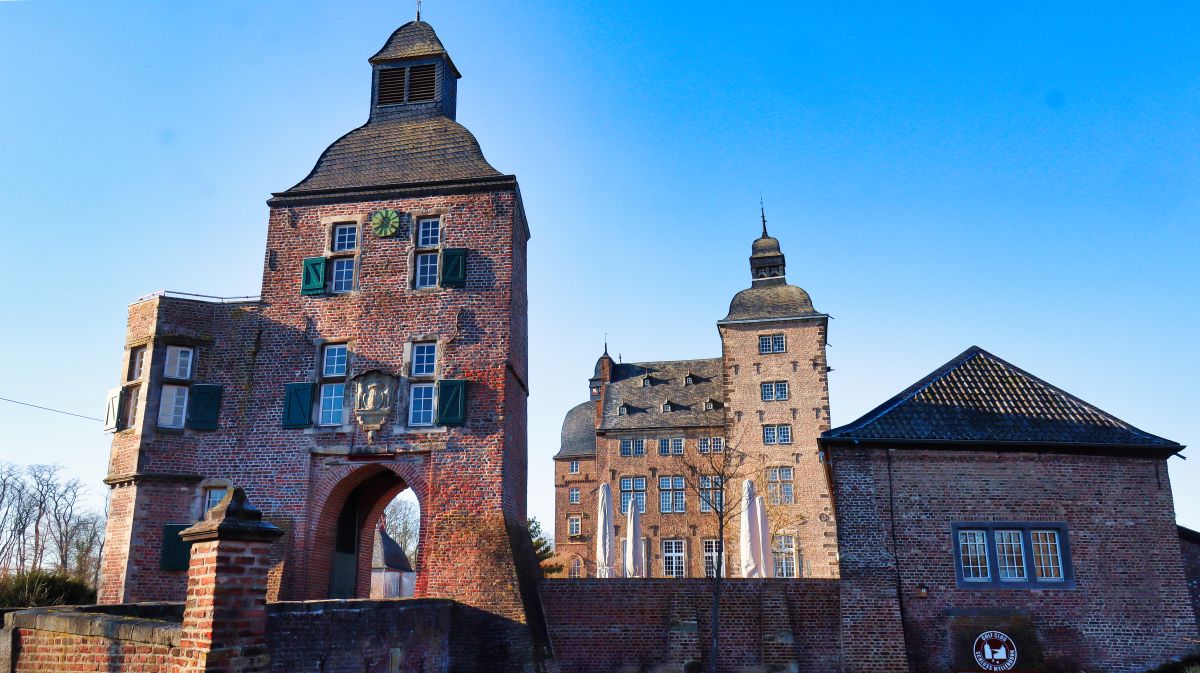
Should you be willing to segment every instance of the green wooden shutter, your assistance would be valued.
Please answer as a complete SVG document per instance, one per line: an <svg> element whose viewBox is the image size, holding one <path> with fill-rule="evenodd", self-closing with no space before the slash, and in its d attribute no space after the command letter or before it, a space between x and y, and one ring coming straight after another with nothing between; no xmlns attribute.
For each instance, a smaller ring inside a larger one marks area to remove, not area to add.
<svg viewBox="0 0 1200 673"><path fill-rule="evenodd" d="M466 415L467 389L467 380L440 380L438 384L438 412L437 424L445 426L459 426L464 424Z"/></svg>
<svg viewBox="0 0 1200 673"><path fill-rule="evenodd" d="M305 295L316 295L324 293L325 287L326 259L323 257L316 257L303 259L302 287L300 292Z"/></svg>
<svg viewBox="0 0 1200 673"><path fill-rule="evenodd" d="M189 524L164 524L163 529L163 538L160 559L160 569L166 571L186 571L189 565L191 544L182 540L178 533L189 527Z"/></svg>
<svg viewBox="0 0 1200 673"><path fill-rule="evenodd" d="M311 426L312 407L314 384L310 383L293 383L285 385L285 408L283 414L282 426L286 428L298 428Z"/></svg>
<svg viewBox="0 0 1200 673"><path fill-rule="evenodd" d="M222 394L222 386L210 384L194 384L190 387L186 421L186 427L196 430L218 430L218 420Z"/></svg>
<svg viewBox="0 0 1200 673"><path fill-rule="evenodd" d="M467 248L447 248L442 251L441 278L441 287L446 288L461 288L466 286L466 264Z"/></svg>

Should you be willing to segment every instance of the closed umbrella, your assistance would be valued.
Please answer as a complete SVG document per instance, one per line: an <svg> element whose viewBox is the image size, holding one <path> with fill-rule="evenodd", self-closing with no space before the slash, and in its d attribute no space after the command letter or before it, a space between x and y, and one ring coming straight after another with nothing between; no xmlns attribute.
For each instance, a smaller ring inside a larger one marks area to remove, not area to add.
<svg viewBox="0 0 1200 673"><path fill-rule="evenodd" d="M626 542L623 563L625 577L644 577L644 551L641 543L640 514L636 498L631 498L627 515L626 530Z"/></svg>
<svg viewBox="0 0 1200 673"><path fill-rule="evenodd" d="M739 547L742 578L757 578L762 577L761 558L761 537L758 527L758 516L754 484L752 480L744 480L741 504Z"/></svg>
<svg viewBox="0 0 1200 673"><path fill-rule="evenodd" d="M756 511L760 536L760 566L763 578L771 578L775 577L772 549L773 549L770 532L770 528L767 519L765 499L759 495L756 499Z"/></svg>
<svg viewBox="0 0 1200 673"><path fill-rule="evenodd" d="M615 574L613 566L615 558L614 549L614 526L611 489L609 483L602 483L599 492L598 521L596 540L596 558L597 568L596 577L601 578L612 578Z"/></svg>

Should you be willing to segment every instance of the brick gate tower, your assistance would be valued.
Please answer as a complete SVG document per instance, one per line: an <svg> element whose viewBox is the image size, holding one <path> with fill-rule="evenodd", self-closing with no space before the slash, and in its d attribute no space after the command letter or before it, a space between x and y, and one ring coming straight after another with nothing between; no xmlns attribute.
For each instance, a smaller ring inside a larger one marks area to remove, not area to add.
<svg viewBox="0 0 1200 673"><path fill-rule="evenodd" d="M271 199L260 300L234 303L164 292L131 304L121 386L109 398L109 425L114 434L107 484L113 489L99 598L107 603L183 599L188 553L177 532L193 523L232 486L238 486L287 535L275 546L269 598L367 597L372 537L385 505L409 487L422 505L416 595L451 598L520 624L538 617L531 579L537 567L525 526L527 389L526 223L517 180L489 166L472 134L455 121L458 71L430 24L417 20L398 28L371 59L370 119L329 146L305 179Z"/></svg>

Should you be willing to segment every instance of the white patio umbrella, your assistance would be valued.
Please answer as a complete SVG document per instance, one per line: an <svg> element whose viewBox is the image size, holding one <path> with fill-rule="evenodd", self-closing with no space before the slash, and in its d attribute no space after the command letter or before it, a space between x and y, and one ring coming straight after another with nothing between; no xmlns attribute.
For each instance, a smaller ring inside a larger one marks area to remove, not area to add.
<svg viewBox="0 0 1200 673"><path fill-rule="evenodd" d="M601 578L610 578L615 576L614 567L615 556L614 549L614 525L611 489L609 483L602 483L599 490L598 521L596 540L596 558L597 568L596 577Z"/></svg>
<svg viewBox="0 0 1200 673"><path fill-rule="evenodd" d="M641 542L640 515L636 498L631 498L627 515L626 530L626 543L624 552L623 567L625 577L645 577L644 549Z"/></svg>
<svg viewBox="0 0 1200 673"><path fill-rule="evenodd" d="M758 527L758 515L754 484L752 480L744 480L743 485L743 490L741 502L739 548L741 570L743 578L757 578L762 577L761 556L761 537Z"/></svg>
<svg viewBox="0 0 1200 673"><path fill-rule="evenodd" d="M767 518L765 499L759 495L756 499L756 510L760 539L760 560L761 576L765 578L774 578L774 568L770 530Z"/></svg>

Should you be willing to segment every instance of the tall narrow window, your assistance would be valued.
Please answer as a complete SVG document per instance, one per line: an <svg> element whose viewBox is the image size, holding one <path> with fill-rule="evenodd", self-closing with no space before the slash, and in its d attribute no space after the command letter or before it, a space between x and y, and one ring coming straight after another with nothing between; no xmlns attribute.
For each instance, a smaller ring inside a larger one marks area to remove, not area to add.
<svg viewBox="0 0 1200 673"><path fill-rule="evenodd" d="M713 578L717 576L717 571L723 567L720 540L716 539L705 539L702 541L704 561L704 570L706 578Z"/></svg>
<svg viewBox="0 0 1200 673"><path fill-rule="evenodd" d="M342 425L345 419L345 384L348 368L348 346L344 344L329 344L323 347L320 367L321 381L319 399L318 425L331 427Z"/></svg>
<svg viewBox="0 0 1200 673"><path fill-rule="evenodd" d="M355 265L356 259L354 255L358 248L358 225L354 223L341 223L333 225L330 231L329 249L335 256L326 262L329 269L329 292L337 294L352 292L355 286Z"/></svg>
<svg viewBox="0 0 1200 673"><path fill-rule="evenodd" d="M582 577L582 562L580 558L575 558L571 561L568 578L578 578Z"/></svg>
<svg viewBox="0 0 1200 673"><path fill-rule="evenodd" d="M423 288L436 287L438 275L438 253L421 253L416 255L416 267L415 288Z"/></svg>
<svg viewBox="0 0 1200 673"><path fill-rule="evenodd" d="M569 488L569 504L579 504L581 499L580 488Z"/></svg>
<svg viewBox="0 0 1200 673"><path fill-rule="evenodd" d="M666 456L670 455L670 440L667 438L660 438L658 441L658 452L660 456Z"/></svg>
<svg viewBox="0 0 1200 673"><path fill-rule="evenodd" d="M338 224L333 227L331 246L331 250L334 252L352 251L357 249L357 224Z"/></svg>
<svg viewBox="0 0 1200 673"><path fill-rule="evenodd" d="M709 445L710 439L706 437L702 437L697 439L697 448L699 453L704 454L709 453Z"/></svg>
<svg viewBox="0 0 1200 673"><path fill-rule="evenodd" d="M1024 581L1026 577L1026 570L1022 537L1022 530L995 530L996 553L998 568L998 576L1001 581Z"/></svg>
<svg viewBox="0 0 1200 673"><path fill-rule="evenodd" d="M572 515L568 517L568 535L572 537L576 537L581 535L581 516L577 515Z"/></svg>
<svg viewBox="0 0 1200 673"><path fill-rule="evenodd" d="M620 442L620 455L623 457L631 457L633 454L633 439L622 439Z"/></svg>
<svg viewBox="0 0 1200 673"><path fill-rule="evenodd" d="M1032 544L1035 576L1038 580L1047 581L1060 581L1064 580L1062 557L1059 540L1059 532L1054 530L1034 530L1030 532Z"/></svg>
<svg viewBox="0 0 1200 673"><path fill-rule="evenodd" d="M344 409L345 383L341 382L334 383L322 383L321 390L319 426L341 426L343 421Z"/></svg>
<svg viewBox="0 0 1200 673"><path fill-rule="evenodd" d="M343 257L332 260L332 269L330 291L336 294L351 292L354 288L354 267L355 261L353 257Z"/></svg>
<svg viewBox="0 0 1200 673"><path fill-rule="evenodd" d="M423 218L418 221L417 236L417 247L422 248L436 247L441 244L440 229L440 218Z"/></svg>
<svg viewBox="0 0 1200 673"><path fill-rule="evenodd" d="M664 576L670 578L681 578L685 576L684 544L684 540L680 539L666 539L662 541L663 563L663 568Z"/></svg>
<svg viewBox="0 0 1200 673"><path fill-rule="evenodd" d="M790 467L770 467L768 471L768 500L772 505L787 504L794 504L794 469Z"/></svg>
<svg viewBox="0 0 1200 673"><path fill-rule="evenodd" d="M573 461L569 461L569 474L580 474L580 461L576 460L571 460Z"/></svg>
<svg viewBox="0 0 1200 673"><path fill-rule="evenodd" d="M201 518L208 511L220 503L227 493L227 488L222 486L220 487L208 487L203 490L203 510L201 513Z"/></svg>
<svg viewBox="0 0 1200 673"><path fill-rule="evenodd" d="M712 453L719 453L723 452L724 443L722 437L714 437L710 439L710 444Z"/></svg>
<svg viewBox="0 0 1200 673"><path fill-rule="evenodd" d="M121 421L121 428L133 428L136 424L136 416L140 399L140 385L132 385L125 388L120 415Z"/></svg>
<svg viewBox="0 0 1200 673"><path fill-rule="evenodd" d="M139 381L142 375L146 351L146 346L142 346L131 349L129 359L129 366L128 370L127 381Z"/></svg>
<svg viewBox="0 0 1200 673"><path fill-rule="evenodd" d="M987 538L984 530L960 530L958 543L960 552L962 579L966 581L990 581L990 575L987 554Z"/></svg>
<svg viewBox="0 0 1200 673"><path fill-rule="evenodd" d="M701 476L699 480L700 494L700 512L710 512L714 510L723 511L723 495L722 478L719 476Z"/></svg>
<svg viewBox="0 0 1200 673"><path fill-rule="evenodd" d="M639 439L634 439L633 446L633 456L645 456L645 439Z"/></svg>
<svg viewBox="0 0 1200 673"><path fill-rule="evenodd" d="M158 427L177 429L183 428L185 424L188 393L188 387L180 385L163 385L161 391L158 420Z"/></svg>
<svg viewBox="0 0 1200 673"><path fill-rule="evenodd" d="M621 494L621 513L627 513L631 502L636 503L639 513L645 513L645 501L646 481L646 477L622 477L619 482Z"/></svg>
<svg viewBox="0 0 1200 673"><path fill-rule="evenodd" d="M685 485L683 476L660 476L659 481L660 505L660 513L685 513Z"/></svg>
<svg viewBox="0 0 1200 673"><path fill-rule="evenodd" d="M193 349L189 347L173 346L168 346L166 350L166 360L164 370L164 377L173 379L190 380L192 376L194 353Z"/></svg>
<svg viewBox="0 0 1200 673"><path fill-rule="evenodd" d="M410 386L410 405L408 426L433 426L435 385L431 383L421 383Z"/></svg>
<svg viewBox="0 0 1200 673"><path fill-rule="evenodd" d="M672 455L684 455L684 438L680 437L675 438L671 438L670 445L670 451Z"/></svg>
<svg viewBox="0 0 1200 673"><path fill-rule="evenodd" d="M411 371L412 376L434 376L436 369L436 343L418 343L413 345L413 353Z"/></svg>
<svg viewBox="0 0 1200 673"><path fill-rule="evenodd" d="M763 433L763 443L767 445L773 445L777 443L777 427L773 425L766 425L762 427Z"/></svg>
<svg viewBox="0 0 1200 673"><path fill-rule="evenodd" d="M796 548L794 536L790 535L774 535L772 554L775 578L797 578Z"/></svg>

